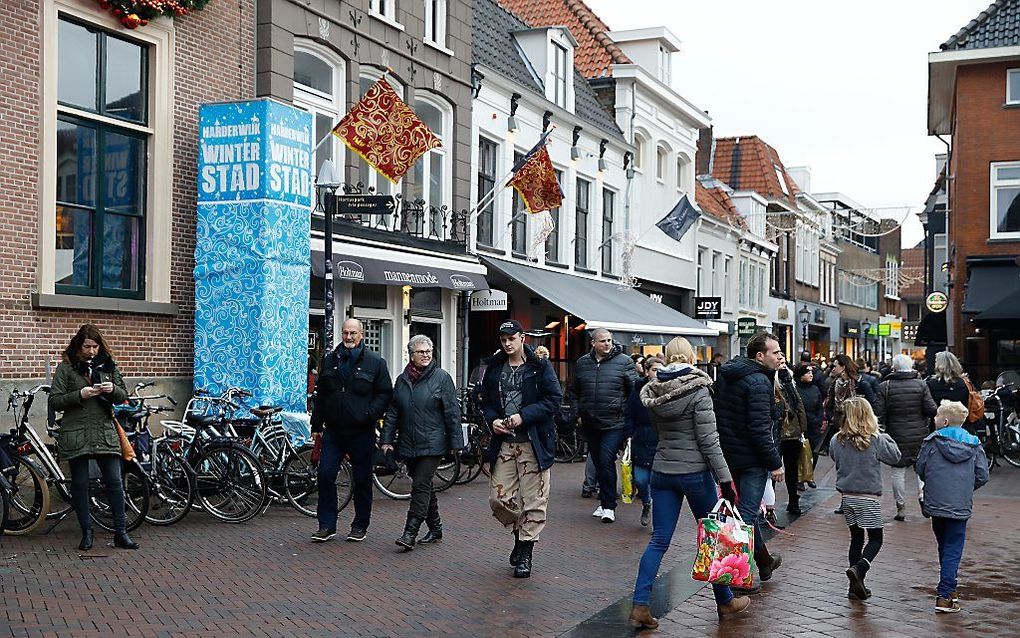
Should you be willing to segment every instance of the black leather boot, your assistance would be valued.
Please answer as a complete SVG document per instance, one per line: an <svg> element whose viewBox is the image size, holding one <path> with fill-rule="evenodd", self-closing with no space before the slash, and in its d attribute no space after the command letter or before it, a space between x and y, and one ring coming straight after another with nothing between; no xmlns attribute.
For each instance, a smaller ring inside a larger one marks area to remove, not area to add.
<svg viewBox="0 0 1020 638"><path fill-rule="evenodd" d="M519 563L515 566L514 575L515 578L529 578L532 571L533 551L534 541L520 541L521 547L521 558Z"/></svg>
<svg viewBox="0 0 1020 638"><path fill-rule="evenodd" d="M408 514L405 525L404 531L401 537L396 540L396 544L408 551L412 551L416 543L416 538L423 520L412 515Z"/></svg>
<svg viewBox="0 0 1020 638"><path fill-rule="evenodd" d="M82 529L82 537L78 549L83 551L87 551L92 549L93 545L94 536L92 528Z"/></svg>
<svg viewBox="0 0 1020 638"><path fill-rule="evenodd" d="M417 542L420 544L431 544L437 542L442 539L442 522L439 513L438 506L434 493L431 498L426 524L428 529L427 533Z"/></svg>
<svg viewBox="0 0 1020 638"><path fill-rule="evenodd" d="M118 548L135 550L139 548L139 544L132 540L126 532L120 532L114 534L114 546Z"/></svg>
<svg viewBox="0 0 1020 638"><path fill-rule="evenodd" d="M522 543L519 538L519 532L515 530L513 534L514 536L514 546L509 559L510 565L515 567L520 564L522 556Z"/></svg>

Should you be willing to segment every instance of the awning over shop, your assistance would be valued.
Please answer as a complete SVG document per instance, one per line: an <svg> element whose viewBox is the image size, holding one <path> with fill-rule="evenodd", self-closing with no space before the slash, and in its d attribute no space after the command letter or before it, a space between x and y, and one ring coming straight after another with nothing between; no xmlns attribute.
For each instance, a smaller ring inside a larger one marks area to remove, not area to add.
<svg viewBox="0 0 1020 638"><path fill-rule="evenodd" d="M992 326L1001 325L1017 321L1020 321L1020 291L1010 294L973 318L973 324L980 326Z"/></svg>
<svg viewBox="0 0 1020 638"><path fill-rule="evenodd" d="M963 313L982 313L1013 293L1020 291L1020 269L1015 265L990 265L984 266L972 265L968 281L963 309Z"/></svg>
<svg viewBox="0 0 1020 638"><path fill-rule="evenodd" d="M445 259L442 266L425 263L410 263L410 261L390 261L368 257L342 254L334 251L333 275L335 280L359 283L403 286L407 285L417 288L444 288L458 290L482 290L490 288L484 276L479 272L485 268L476 263L458 264L455 260ZM312 250L312 273L319 278L324 275L324 253L320 250ZM434 258L421 261L441 261Z"/></svg>
<svg viewBox="0 0 1020 638"><path fill-rule="evenodd" d="M621 289L615 284L482 256L482 260L486 265L548 300L568 313L584 320L589 328L604 328L614 331L632 333L716 337L717 331L665 305L656 302L634 289Z"/></svg>

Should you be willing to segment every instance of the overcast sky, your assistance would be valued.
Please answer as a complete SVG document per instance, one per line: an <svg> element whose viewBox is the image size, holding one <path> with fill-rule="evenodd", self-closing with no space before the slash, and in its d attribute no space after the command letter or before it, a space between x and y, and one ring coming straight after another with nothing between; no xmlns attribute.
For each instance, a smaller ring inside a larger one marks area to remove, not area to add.
<svg viewBox="0 0 1020 638"><path fill-rule="evenodd" d="M936 138L926 136L927 88L927 55L991 4L989 0L861 0L857 2L728 0L717 2L645 0L586 0L612 31L666 25L681 41L681 52L674 56L674 88L712 116L716 136L757 134L776 149L786 166L810 165L813 192L841 191L864 206L875 208L911 206L916 213L932 188L935 177L934 155L946 147ZM915 215L910 214L904 229L904 246L914 246L923 234ZM884 217L903 219L906 209L880 211Z"/></svg>

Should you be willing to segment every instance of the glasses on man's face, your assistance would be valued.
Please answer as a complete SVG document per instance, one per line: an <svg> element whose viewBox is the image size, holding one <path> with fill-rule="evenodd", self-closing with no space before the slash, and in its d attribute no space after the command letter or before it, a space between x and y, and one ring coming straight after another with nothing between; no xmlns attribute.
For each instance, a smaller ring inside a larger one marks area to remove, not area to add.
<svg viewBox="0 0 1020 638"><path fill-rule="evenodd" d="M412 352L412 354L424 356L431 356L433 352L432 350L417 350Z"/></svg>
<svg viewBox="0 0 1020 638"><path fill-rule="evenodd" d="M356 336L360 334L360 331L342 331L342 336L347 337L352 337Z"/></svg>

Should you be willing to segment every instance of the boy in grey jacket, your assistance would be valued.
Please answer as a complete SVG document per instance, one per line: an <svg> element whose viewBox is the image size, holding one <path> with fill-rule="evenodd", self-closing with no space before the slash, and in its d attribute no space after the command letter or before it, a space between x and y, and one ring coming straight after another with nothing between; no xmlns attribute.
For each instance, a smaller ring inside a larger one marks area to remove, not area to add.
<svg viewBox="0 0 1020 638"><path fill-rule="evenodd" d="M989 481L988 462L983 448L978 438L962 428L969 413L967 406L959 402L943 400L936 414L935 421L937 431L925 438L919 453L915 468L919 478L924 481L924 506L932 518L932 527L937 541L940 566L940 578L935 605L936 613L954 613L960 611L956 591L958 570L964 547L967 522L972 514L973 492Z"/></svg>

